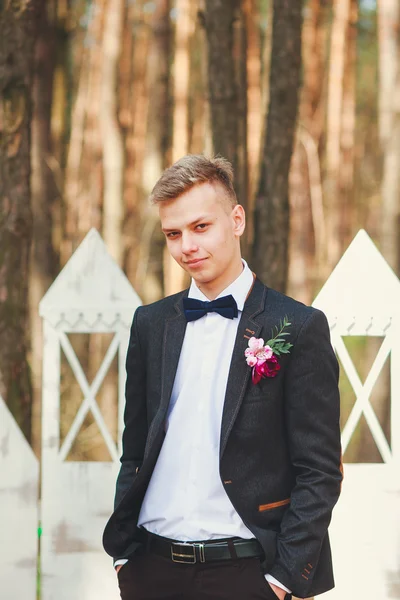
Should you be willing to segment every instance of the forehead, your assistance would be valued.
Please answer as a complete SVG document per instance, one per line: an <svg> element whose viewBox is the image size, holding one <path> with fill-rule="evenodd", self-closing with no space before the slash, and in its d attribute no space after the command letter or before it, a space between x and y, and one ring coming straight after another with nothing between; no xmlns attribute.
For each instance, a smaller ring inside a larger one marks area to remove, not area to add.
<svg viewBox="0 0 400 600"><path fill-rule="evenodd" d="M218 185L214 185L206 183L195 186L177 198L159 203L159 212L162 228L183 227L206 216L213 217L223 214L227 215L224 205L227 201L223 189Z"/></svg>

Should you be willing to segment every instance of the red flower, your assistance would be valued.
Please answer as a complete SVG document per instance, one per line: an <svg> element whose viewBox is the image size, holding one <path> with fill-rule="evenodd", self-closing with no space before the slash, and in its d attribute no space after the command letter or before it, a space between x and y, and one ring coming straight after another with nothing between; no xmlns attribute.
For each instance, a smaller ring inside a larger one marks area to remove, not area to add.
<svg viewBox="0 0 400 600"><path fill-rule="evenodd" d="M275 377L280 369L280 365L275 355L271 356L273 357L268 358L265 362L259 363L254 366L252 370L252 380L255 385L263 378L270 377Z"/></svg>

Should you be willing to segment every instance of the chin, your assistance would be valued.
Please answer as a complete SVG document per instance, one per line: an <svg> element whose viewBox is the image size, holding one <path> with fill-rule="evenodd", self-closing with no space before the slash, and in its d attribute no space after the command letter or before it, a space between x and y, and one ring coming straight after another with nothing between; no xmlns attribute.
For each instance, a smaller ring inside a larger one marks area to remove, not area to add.
<svg viewBox="0 0 400 600"><path fill-rule="evenodd" d="M219 279L220 275L221 274L203 272L199 273L193 274L193 278L198 281L204 284L210 284Z"/></svg>

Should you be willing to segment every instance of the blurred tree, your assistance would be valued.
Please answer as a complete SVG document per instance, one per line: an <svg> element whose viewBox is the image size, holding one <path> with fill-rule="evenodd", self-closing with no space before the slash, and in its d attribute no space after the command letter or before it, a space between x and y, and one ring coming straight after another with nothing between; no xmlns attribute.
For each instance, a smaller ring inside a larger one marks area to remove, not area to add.
<svg viewBox="0 0 400 600"><path fill-rule="evenodd" d="M244 0L243 7L246 23L247 37L246 35L247 45L247 135L248 157L249 189L247 203L248 213L250 213L253 207L253 197L255 193L258 177L258 171L260 151L262 126L263 119L261 99L261 50L260 17L259 3L255 0Z"/></svg>
<svg viewBox="0 0 400 600"><path fill-rule="evenodd" d="M56 50L57 20L57 0L50 0L43 9L38 24L38 31L35 52L33 95L34 102L32 120L32 130L31 158L32 172L31 181L33 224L32 249L30 257L29 294L31 341L30 363L32 371L33 394L32 445L38 456L40 454L41 388L41 368L43 353L42 323L38 311L39 303L58 272L58 256L53 246L52 238L53 232L53 213L54 201L58 194L51 167L52 163L51 125L53 90L53 78L57 56Z"/></svg>
<svg viewBox="0 0 400 600"><path fill-rule="evenodd" d="M338 188L341 217L341 254L351 241L355 233L354 228L354 204L353 200L355 157L356 98L356 73L358 6L358 0L350 0L349 16L346 34L346 48L343 81L343 96L340 147L341 154L338 181Z"/></svg>
<svg viewBox="0 0 400 600"><path fill-rule="evenodd" d="M195 154L204 153L209 156L212 152L212 139L210 123L210 107L208 91L206 40L206 34L204 26L204 0L198 0L197 6L198 10L195 22L195 28L190 50L190 74L189 123L189 152Z"/></svg>
<svg viewBox="0 0 400 600"><path fill-rule="evenodd" d="M247 133L247 100L245 96L247 88L247 78L245 73L246 65L246 44L244 18L239 0L206 0L204 18L207 41L208 71L208 84L210 101L212 136L214 153L219 154L227 158L232 162L235 173L235 186L239 201L246 209L248 192Z"/></svg>
<svg viewBox="0 0 400 600"><path fill-rule="evenodd" d="M381 249L386 259L397 274L400 275L400 245L399 241L400 229L400 35L400 4L398 0L378 0L378 11L379 65L379 132L383 158L383 169L381 187L382 204L381 235Z"/></svg>
<svg viewBox="0 0 400 600"><path fill-rule="evenodd" d="M347 40L347 33L350 16L351 0L334 0L334 7L330 46L329 78L327 103L326 148L325 158L326 174L324 182L324 188L327 225L327 253L326 274L330 272L339 260L343 246L342 225L341 221L342 217L339 179L341 162L341 138L343 114L344 82L344 77L346 62Z"/></svg>
<svg viewBox="0 0 400 600"><path fill-rule="evenodd" d="M124 239L125 252L124 265L127 275L139 294L143 295L144 277L138 279L137 275L140 270L148 266L149 240L148 232L152 232L153 228L147 217L144 171L146 163L146 141L149 135L150 119L150 86L155 75L154 62L150 62L154 39L152 32L151 15L144 11L145 1L141 0L134 3L126 3L123 49L120 58L120 103L119 108L120 118L125 134L125 185L124 192L125 204ZM157 20L157 14L160 12L158 8L152 19Z"/></svg>
<svg viewBox="0 0 400 600"><path fill-rule="evenodd" d="M319 146L323 128L325 108L324 88L325 80L324 74L326 61L326 44L328 29L328 13L326 3L322 0L310 0L306 6L303 30L303 84L300 97L299 114L299 123L290 176L290 227L288 293L308 304L312 302L319 273L324 260L325 240L325 225L323 212L321 171L319 151Z"/></svg>
<svg viewBox="0 0 400 600"><path fill-rule="evenodd" d="M254 256L253 267L260 277L270 286L281 291L285 290L287 282L288 263L289 212L288 179L291 160L298 104L298 95L300 83L301 55L302 0L274 0L272 47L270 75L270 96L267 120L267 132L262 151L260 179L255 206Z"/></svg>
<svg viewBox="0 0 400 600"><path fill-rule="evenodd" d="M102 92L102 42L104 30L103 11L105 7L104 0L95 0L88 6L85 1L80 3L84 14L77 22L70 35L69 51L72 69L68 92L72 99L69 109L69 130L65 131L68 140L66 161L63 166L64 184L64 221L63 226L64 236L61 246L61 263L65 264L91 227L95 227L101 231L102 227L103 164L102 143L100 124L100 116ZM71 12L69 18L73 21Z"/></svg>
<svg viewBox="0 0 400 600"><path fill-rule="evenodd" d="M115 260L121 265L123 260L122 227L124 212L123 181L124 169L124 149L122 133L118 119L118 75L121 46L125 0L107 0L103 8L104 28L102 42L101 81L100 123L103 160L102 164L103 168L103 237L109 251Z"/></svg>
<svg viewBox="0 0 400 600"><path fill-rule="evenodd" d="M32 109L32 83L35 35L40 3L34 0L14 1L0 4L0 338L0 393L10 408L27 439L31 439L32 392L27 354L29 336L27 291L28 287L29 252L32 233L30 174L30 132Z"/></svg>
<svg viewBox="0 0 400 600"><path fill-rule="evenodd" d="M192 36L194 32L194 23L196 12L196 4L187 0L175 0L176 14L174 60L173 95L173 122L172 145L172 162L176 161L189 152L189 104L190 60L190 45ZM164 258L164 291L167 296L181 290L185 287L185 273L179 265L174 261L165 247Z"/></svg>
<svg viewBox="0 0 400 600"><path fill-rule="evenodd" d="M131 279L144 301L150 302L159 299L163 294L162 256L165 239L158 225L158 212L148 206L147 200L152 188L164 169L171 163L171 135L172 131L171 108L171 81L170 70L172 43L170 12L171 8L171 0L160 0L156 5L150 24L151 33L147 58L140 53L139 49L146 45L135 39L143 66L148 78L146 89L148 104L146 133L144 140L142 180L140 192L144 200L140 216L144 225L140 229L136 227L135 219L131 219L127 239L131 245L133 238L138 237L136 252L131 252L134 263L130 269L127 265L127 274L134 273L135 277ZM127 196L126 207L130 206Z"/></svg>
<svg viewBox="0 0 400 600"><path fill-rule="evenodd" d="M236 9L236 15L233 24L233 54L235 83L237 91L237 137L235 185L237 192L239 201L247 211L249 204L248 200L249 192L249 173L248 150L248 35L249 31L244 2L240 0ZM249 231L245 231L245 235L242 238L242 252L247 259L248 257L248 237Z"/></svg>

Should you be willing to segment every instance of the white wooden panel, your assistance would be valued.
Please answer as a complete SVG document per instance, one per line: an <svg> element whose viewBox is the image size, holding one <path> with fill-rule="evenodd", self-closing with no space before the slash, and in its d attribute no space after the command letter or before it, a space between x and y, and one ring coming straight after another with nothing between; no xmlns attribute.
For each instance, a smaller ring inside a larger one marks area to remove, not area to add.
<svg viewBox="0 0 400 600"><path fill-rule="evenodd" d="M328 313L332 321L344 319L348 322L348 327L353 322L357 321L359 327L362 323L363 331L360 335L372 334L372 331L366 331L369 326L373 326L375 320L383 329L390 319L399 312L399 296L400 284L396 275L385 260L369 236L364 230L360 230L340 260L312 304Z"/></svg>
<svg viewBox="0 0 400 600"><path fill-rule="evenodd" d="M341 497L334 511L330 529L336 586L333 590L318 597L328 600L392 600L399 597L400 575L399 571L400 557L400 490L398 469L391 465L372 465L345 464L344 469L344 479Z"/></svg>
<svg viewBox="0 0 400 600"><path fill-rule="evenodd" d="M59 423L60 339L64 337L45 321L44 376L43 415L42 492L41 512L42 516L41 558L42 586L42 600L97 600L101 599L110 600L119 598L116 578L111 559L104 551L101 540L104 527L112 511L116 479L119 468L119 453L108 432L107 442L114 445L113 462L91 462L65 461L67 435L60 448ZM129 331L125 329L116 332L116 338L126 350ZM85 376L81 372L83 388L89 392ZM123 394L124 388L121 384L120 389L120 404L124 402ZM95 406L95 395L88 395ZM69 446L75 440L71 436Z"/></svg>
<svg viewBox="0 0 400 600"><path fill-rule="evenodd" d="M383 464L345 464L342 493L334 512L330 529L336 586L333 590L321 596L329 600L349 600L355 598L366 600L389 600L400 597L400 468L400 405L400 282L365 231L361 230L350 245L313 303L327 314L331 329L331 340L356 396L356 400L342 432L343 454L356 430L360 417L364 417L383 459ZM343 341L343 336L379 336L383 338L382 344L363 384ZM371 393L385 362L390 355L391 439L387 440L370 402Z"/></svg>
<svg viewBox="0 0 400 600"><path fill-rule="evenodd" d="M98 323L109 331L113 330L121 320L128 328L135 308L142 303L125 275L109 254L106 247L97 230L92 229L87 235L50 288L40 303L40 315L59 329L66 331L95 331Z"/></svg>
<svg viewBox="0 0 400 600"><path fill-rule="evenodd" d="M40 311L44 319L43 409L42 496L41 510L43 531L41 541L42 600L117 600L119 596L117 581L111 558L103 551L101 534L112 511L116 479L119 468L120 445L125 381L125 357L129 336L129 329L134 311L141 302L123 273L109 255L98 233L93 229L87 236L41 302ZM114 338L93 381L89 383L67 336L69 332L82 333L114 333ZM87 462L65 461L89 410L95 419L111 457L111 462ZM60 445L60 356L61 348L81 389L83 398L64 441ZM96 395L115 355L119 358L118 391L118 445L112 438L97 404Z"/></svg>
<svg viewBox="0 0 400 600"><path fill-rule="evenodd" d="M116 600L119 596L111 558L104 552L101 541L103 529L112 509L116 477L118 472L118 463L70 462L61 462L54 459L53 468L48 465L43 478L42 499L43 529L41 542L42 590L42 600Z"/></svg>
<svg viewBox="0 0 400 600"><path fill-rule="evenodd" d="M0 596L2 600L36 600L37 548L38 508L39 466L35 456L1 397L0 398L0 534L1 538L0 547Z"/></svg>

